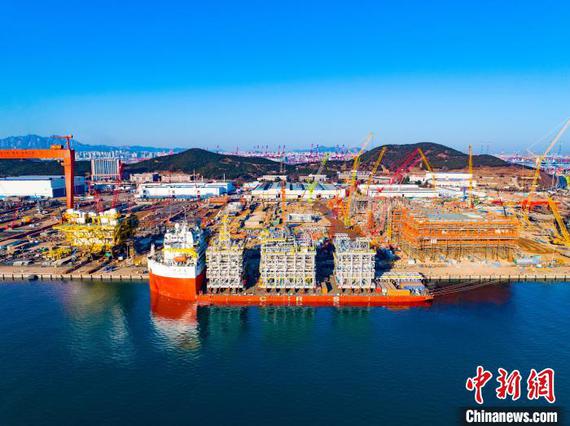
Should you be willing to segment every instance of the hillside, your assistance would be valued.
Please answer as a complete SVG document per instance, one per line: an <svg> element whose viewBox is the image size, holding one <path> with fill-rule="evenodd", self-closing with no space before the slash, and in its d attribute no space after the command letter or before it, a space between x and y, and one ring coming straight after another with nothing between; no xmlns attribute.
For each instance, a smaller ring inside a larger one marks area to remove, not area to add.
<svg viewBox="0 0 570 426"><path fill-rule="evenodd" d="M28 160L0 160L0 177L30 175L63 175L63 168L58 161ZM78 161L76 164L75 172L77 176L84 176L90 172L90 162L86 161Z"/></svg>
<svg viewBox="0 0 570 426"><path fill-rule="evenodd" d="M433 168L439 170L454 170L466 168L468 164L468 155L457 150L436 143L428 142L420 142L420 143L401 145L385 145L387 150L381 164L391 170L395 170L405 159L410 154L419 147L422 150ZM499 158L489 155L473 155L473 167L506 167L510 165ZM362 165L371 166L377 158L380 151L384 146L383 145L366 152L362 156L361 161Z"/></svg>
<svg viewBox="0 0 570 426"><path fill-rule="evenodd" d="M233 179L241 177L244 178L254 178L264 174L278 172L280 167L279 163L264 158L247 157L219 154L197 148L193 148L181 153L147 160L134 164L127 165L125 170L130 173L135 173L161 171L172 171L188 173L196 172L207 178L221 178L225 175L226 178ZM292 169L289 165L286 170L291 171Z"/></svg>

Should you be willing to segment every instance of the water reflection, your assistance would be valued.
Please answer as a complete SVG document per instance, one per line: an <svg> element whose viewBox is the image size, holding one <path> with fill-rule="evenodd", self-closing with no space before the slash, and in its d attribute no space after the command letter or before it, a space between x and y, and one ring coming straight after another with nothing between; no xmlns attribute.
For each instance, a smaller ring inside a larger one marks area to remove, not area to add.
<svg viewBox="0 0 570 426"><path fill-rule="evenodd" d="M152 323L160 339L165 341L166 345L170 347L174 346L180 349L185 349L191 351L195 351L199 349L201 345L198 327L198 306L194 303L168 298L151 293L151 313Z"/></svg>
<svg viewBox="0 0 570 426"><path fill-rule="evenodd" d="M478 304L485 303L497 305L503 305L508 303L512 298L512 285L507 283L498 284L494 283L486 286L471 290L462 291L435 298L434 303L441 304L453 304L457 305L466 304Z"/></svg>
<svg viewBox="0 0 570 426"><path fill-rule="evenodd" d="M68 343L74 355L79 359L88 360L98 357L101 351L109 355L111 361L128 364L134 355L135 349L128 312L136 302L136 294L125 287L102 282L84 283L71 282L64 284L66 290L60 293L65 311L71 320L66 325ZM97 351L93 351L93 342L97 342Z"/></svg>

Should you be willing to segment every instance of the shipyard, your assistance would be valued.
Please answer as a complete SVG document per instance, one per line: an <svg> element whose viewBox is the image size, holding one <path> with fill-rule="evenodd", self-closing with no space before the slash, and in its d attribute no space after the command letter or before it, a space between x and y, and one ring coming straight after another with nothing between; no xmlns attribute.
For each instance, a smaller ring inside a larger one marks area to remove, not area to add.
<svg viewBox="0 0 570 426"><path fill-rule="evenodd" d="M439 294L433 283L446 279L492 281L494 277L551 277L565 280L570 274L570 235L566 227L569 208L565 171L549 169L548 155L569 125L566 121L534 167L507 164L510 172L480 164L470 148L453 171L438 170L434 153L438 146L371 147L375 136L371 133L352 151L323 152L316 149L289 157L284 146L273 152L236 153L239 158L265 157L274 163L273 170L239 176L204 177L201 173L169 170L141 171L141 162L125 163L119 158L90 159L80 177L70 136L56 137L63 142L44 150L0 150L1 159L62 159L63 174L4 176L0 179L0 279L46 277L149 279L151 292L206 304L363 305L427 303Z"/></svg>

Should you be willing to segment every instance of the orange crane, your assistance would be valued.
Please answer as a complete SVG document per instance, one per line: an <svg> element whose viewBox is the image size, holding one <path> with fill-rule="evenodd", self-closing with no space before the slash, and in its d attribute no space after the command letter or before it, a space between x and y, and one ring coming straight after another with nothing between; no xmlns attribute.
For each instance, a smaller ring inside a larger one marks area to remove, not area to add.
<svg viewBox="0 0 570 426"><path fill-rule="evenodd" d="M53 136L57 139L66 139L66 144L65 148L61 145L53 145L48 149L30 149L32 150L18 149L0 150L0 159L54 159L61 160L64 170L66 193L66 204L67 208L74 208L74 190L75 185L74 181L75 157L75 151L70 146L70 142L74 135L67 135L65 136Z"/></svg>

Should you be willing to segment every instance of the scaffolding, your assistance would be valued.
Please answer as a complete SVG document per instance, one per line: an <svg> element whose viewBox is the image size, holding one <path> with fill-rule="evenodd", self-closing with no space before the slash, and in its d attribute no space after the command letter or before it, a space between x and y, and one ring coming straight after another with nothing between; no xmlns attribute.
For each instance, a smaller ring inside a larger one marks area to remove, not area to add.
<svg viewBox="0 0 570 426"><path fill-rule="evenodd" d="M206 252L207 272L207 288L214 291L227 289L234 290L243 290L244 286L244 241L240 240L232 239L228 230L227 219L226 215L222 221L222 226L217 236L213 238Z"/></svg>
<svg viewBox="0 0 570 426"><path fill-rule="evenodd" d="M269 290L313 290L316 286L316 250L310 239L297 237L291 234L286 230L277 230L268 233L263 239L261 246L260 275L260 287Z"/></svg>
<svg viewBox="0 0 570 426"><path fill-rule="evenodd" d="M485 259L503 259L512 260L517 248L517 242L519 235L518 223L515 219L502 217L491 213L437 213L419 209L402 208L392 216L394 223L394 237L402 250L409 256L420 261L454 259L459 260L463 258L478 257Z"/></svg>
<svg viewBox="0 0 570 426"><path fill-rule="evenodd" d="M92 212L82 212L72 209L68 209L64 214L64 222L53 227L63 234L65 239L70 246L95 254L103 252L110 252L115 248L123 244L126 240L132 236L137 224L136 218L131 215L122 215L116 209L111 209L100 213Z"/></svg>
<svg viewBox="0 0 570 426"><path fill-rule="evenodd" d="M336 282L339 289L344 290L371 290L375 288L375 252L370 245L370 239L361 237L352 239L346 234L338 233L333 240L335 248L334 259L334 273Z"/></svg>

